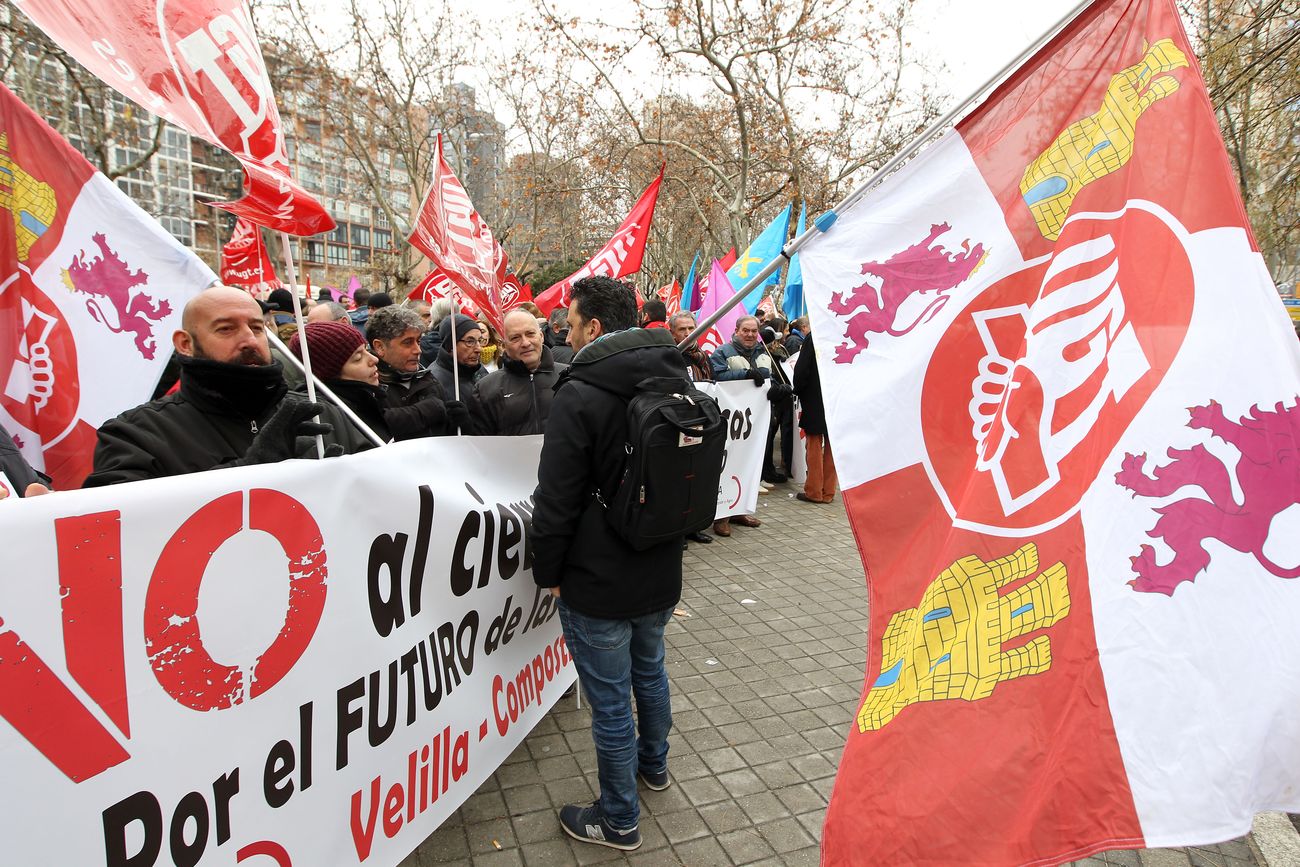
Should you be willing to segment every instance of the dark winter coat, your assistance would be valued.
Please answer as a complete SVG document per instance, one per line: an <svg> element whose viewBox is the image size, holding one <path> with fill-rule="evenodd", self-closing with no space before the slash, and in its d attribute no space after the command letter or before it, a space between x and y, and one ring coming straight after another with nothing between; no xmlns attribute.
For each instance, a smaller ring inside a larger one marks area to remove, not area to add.
<svg viewBox="0 0 1300 867"><path fill-rule="evenodd" d="M178 392L132 409L104 423L99 429L93 469L82 487L95 487L198 472L239 464L261 426L270 419L288 392L279 364L242 370L237 366L183 358ZM327 404L322 407L321 421L333 425L334 431L324 437L326 444L339 443L347 454L363 450L371 445L336 408ZM238 398L226 397L238 391Z"/></svg>
<svg viewBox="0 0 1300 867"><path fill-rule="evenodd" d="M649 377L685 376L684 362L666 330L632 329L611 334L583 347L557 384L541 455L532 524L533 575L539 587L559 586L565 603L582 614L605 619L628 619L674 606L680 600L682 579L682 543L677 538L637 553L610 528L602 506L594 498L595 490L614 491L624 466L627 400L633 395L636 384Z"/></svg>
<svg viewBox="0 0 1300 867"><path fill-rule="evenodd" d="M383 387L354 380L327 380L324 384L369 427L385 441L393 439L385 418L386 404L386 396ZM294 389L304 394L307 386L303 383ZM318 396L318 400L323 403L329 402L329 398ZM349 426L356 427L349 421Z"/></svg>
<svg viewBox="0 0 1300 867"><path fill-rule="evenodd" d="M398 441L451 434L455 431L447 416L445 404L446 394L431 371L418 370L411 374L401 374L381 360L379 366L380 381L384 391L383 410L384 422L389 434Z"/></svg>
<svg viewBox="0 0 1300 867"><path fill-rule="evenodd" d="M12 496L22 497L27 487L34 483L49 484L49 478L33 469L20 452L9 433L0 425L0 469L16 489L11 492Z"/></svg>
<svg viewBox="0 0 1300 867"><path fill-rule="evenodd" d="M789 334L785 339L784 346L788 357L795 355L801 349L805 342L805 335L799 329L792 329Z"/></svg>
<svg viewBox="0 0 1300 867"><path fill-rule="evenodd" d="M440 348L435 363L429 368L430 372L436 379L448 399L452 399L456 393L453 387L452 357L448 350ZM479 380L488 375L489 370L480 363L471 368L465 365L456 365L456 372L460 381L460 392L463 401L467 393L473 393Z"/></svg>
<svg viewBox="0 0 1300 867"><path fill-rule="evenodd" d="M539 365L536 371L531 371L521 362L506 358L502 368L487 375L478 382L478 399L482 409L480 434L508 436L539 434L544 432L557 380L567 366L554 364L551 348L543 346Z"/></svg>
<svg viewBox="0 0 1300 867"><path fill-rule="evenodd" d="M792 385L800 400L801 408L800 428L809 434L826 436L827 432L824 406L813 340L805 340L794 367L794 373Z"/></svg>
<svg viewBox="0 0 1300 867"><path fill-rule="evenodd" d="M419 339L421 351L419 362L422 367L428 368L435 364L440 348L437 328L426 330Z"/></svg>

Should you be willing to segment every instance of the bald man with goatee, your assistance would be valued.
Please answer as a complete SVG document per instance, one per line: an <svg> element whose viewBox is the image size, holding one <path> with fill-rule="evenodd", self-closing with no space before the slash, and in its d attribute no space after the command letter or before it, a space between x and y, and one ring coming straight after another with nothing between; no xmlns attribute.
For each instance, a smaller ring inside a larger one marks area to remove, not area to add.
<svg viewBox="0 0 1300 867"><path fill-rule="evenodd" d="M177 392L127 411L100 427L92 471L83 486L91 487L198 472L225 467L279 462L290 458L316 458L315 435L324 435L327 456L353 452L366 448L366 442L334 407L312 403L288 391L280 362L272 359L260 306L246 291L218 285L199 294L184 307L181 328L173 334L173 344L180 367L180 386Z"/></svg>

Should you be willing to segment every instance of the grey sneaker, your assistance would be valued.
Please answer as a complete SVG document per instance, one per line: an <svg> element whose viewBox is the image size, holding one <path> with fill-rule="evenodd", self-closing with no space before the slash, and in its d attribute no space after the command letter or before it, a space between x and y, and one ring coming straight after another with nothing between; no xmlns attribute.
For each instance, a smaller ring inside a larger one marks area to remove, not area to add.
<svg viewBox="0 0 1300 867"><path fill-rule="evenodd" d="M621 831L613 828L603 816L598 802L587 806L567 805L560 809L559 818L563 829L570 837L583 842L587 842L627 851L635 850L641 846L642 840L637 827Z"/></svg>

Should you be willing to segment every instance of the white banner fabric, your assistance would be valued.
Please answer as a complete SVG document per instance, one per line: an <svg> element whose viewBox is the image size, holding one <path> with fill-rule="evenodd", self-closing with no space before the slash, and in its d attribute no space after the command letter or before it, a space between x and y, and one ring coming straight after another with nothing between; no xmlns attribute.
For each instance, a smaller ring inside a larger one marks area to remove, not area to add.
<svg viewBox="0 0 1300 867"><path fill-rule="evenodd" d="M8 561L0 576L0 750L8 784L0 796L0 832L7 864L142 867L158 864L396 865L490 776L575 678L551 597L532 584L527 533L541 437L429 439L333 460L240 468L24 500L6 509L0 537Z"/></svg>
<svg viewBox="0 0 1300 867"><path fill-rule="evenodd" d="M716 383L696 382L697 387L717 400L727 423L728 440L719 489L716 519L739 515L751 515L757 510L758 484L760 479L767 432L771 417L770 405L766 397L770 386L756 387L751 380Z"/></svg>

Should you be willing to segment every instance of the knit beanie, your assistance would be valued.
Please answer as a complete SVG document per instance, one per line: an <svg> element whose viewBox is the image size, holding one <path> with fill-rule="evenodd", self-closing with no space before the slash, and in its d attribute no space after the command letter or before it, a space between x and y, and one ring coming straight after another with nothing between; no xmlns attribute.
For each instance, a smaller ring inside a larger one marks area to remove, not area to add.
<svg viewBox="0 0 1300 867"><path fill-rule="evenodd" d="M465 314L456 314L455 317L457 342L471 331L481 329L480 323ZM452 348L450 337L451 317L449 316L440 323L438 333L439 341L442 348L450 352Z"/></svg>
<svg viewBox="0 0 1300 867"><path fill-rule="evenodd" d="M329 381L338 379L344 365L357 349L366 342L358 330L348 322L340 321L312 322L306 324L306 331L309 343L311 371L320 380ZM301 361L302 356L300 334L295 333L288 344L291 352Z"/></svg>

